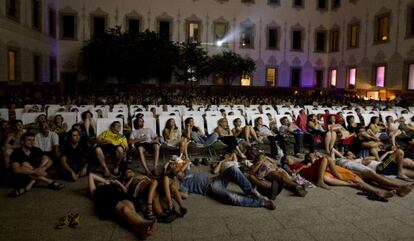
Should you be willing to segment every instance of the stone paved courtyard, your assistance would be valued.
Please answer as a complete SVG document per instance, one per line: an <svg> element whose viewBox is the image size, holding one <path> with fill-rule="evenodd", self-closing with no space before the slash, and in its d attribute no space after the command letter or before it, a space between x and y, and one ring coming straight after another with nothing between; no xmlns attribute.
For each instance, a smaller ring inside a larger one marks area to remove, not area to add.
<svg viewBox="0 0 414 241"><path fill-rule="evenodd" d="M343 187L336 187L329 191L318 188L310 189L308 195L304 198L291 196L290 192L284 190L276 200L277 208L273 212L265 209L246 208L227 206L205 197L197 195L191 195L185 203L188 208L188 213L184 218L178 219L171 224L156 224L154 235L148 240L172 240L176 241L197 240L204 240L208 241L223 240L257 241L262 240L345 240L414 240L414 193L410 193L407 197L403 198L396 197L385 203L367 200L364 196L356 195L357 190ZM12 199L7 197L10 189L0 188L0 240L11 241L18 240L31 241L80 240L84 241L137 240L133 233L114 222L108 221L100 221L95 214L93 203L87 196L87 179L83 178L79 183L65 183L66 188L60 191L54 191L44 188L38 187L21 197ZM76 212L81 214L81 226L77 229L67 228L60 231L54 228L60 217L69 212ZM207 171L206 167L195 167L196 171Z"/></svg>

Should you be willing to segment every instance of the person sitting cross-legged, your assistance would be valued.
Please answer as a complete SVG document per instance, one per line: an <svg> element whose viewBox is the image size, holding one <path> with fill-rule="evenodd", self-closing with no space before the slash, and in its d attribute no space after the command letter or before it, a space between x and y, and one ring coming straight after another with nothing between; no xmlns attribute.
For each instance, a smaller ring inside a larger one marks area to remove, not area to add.
<svg viewBox="0 0 414 241"><path fill-rule="evenodd" d="M144 120L142 117L138 117L134 120L133 125L135 129L131 134L129 140L129 144L133 145L137 150L141 163L143 166L147 175L152 175L147 166L145 155L145 151L153 153L154 157L154 165L153 172L154 176L158 176L157 167L158 162L159 158L160 147L159 138L154 131L149 128L144 128Z"/></svg>
<svg viewBox="0 0 414 241"><path fill-rule="evenodd" d="M26 133L21 136L21 147L14 150L10 157L11 167L14 174L14 180L13 180L15 191L10 196L17 197L22 195L31 189L36 182L42 182L47 183L50 189L59 190L65 187L64 185L53 180L47 177L47 170L51 167L53 163L49 157L43 153L40 149L33 146L34 138L33 134Z"/></svg>

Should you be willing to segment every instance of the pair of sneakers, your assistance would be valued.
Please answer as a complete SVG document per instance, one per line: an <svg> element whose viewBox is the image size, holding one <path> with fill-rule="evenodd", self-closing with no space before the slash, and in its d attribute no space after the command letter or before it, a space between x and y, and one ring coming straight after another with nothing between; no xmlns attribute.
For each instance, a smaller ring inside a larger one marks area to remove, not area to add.
<svg viewBox="0 0 414 241"><path fill-rule="evenodd" d="M80 225L80 214L76 213L75 214L71 213L68 214L61 218L59 222L56 226L57 229L62 229L69 226L69 227L74 228L78 228Z"/></svg>

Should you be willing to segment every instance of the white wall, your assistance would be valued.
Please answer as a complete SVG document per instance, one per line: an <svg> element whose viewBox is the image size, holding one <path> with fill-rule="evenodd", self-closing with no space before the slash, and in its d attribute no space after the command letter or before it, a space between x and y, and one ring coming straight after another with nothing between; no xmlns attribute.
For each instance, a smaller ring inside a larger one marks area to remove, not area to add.
<svg viewBox="0 0 414 241"><path fill-rule="evenodd" d="M306 0L304 9L297 9L292 7L293 0L280 0L280 5L268 5L267 0L257 0L252 4L243 3L239 0L224 1L208 0L176 0L172 1L160 0L124 0L120 1L106 0L44 0L44 5L57 4L59 20L59 11L77 13L77 40L59 40L56 47L45 33L40 34L30 28L30 19L21 14L22 20L20 25L4 17L4 0L0 0L0 31L6 34L0 34L0 55L3 60L6 56L4 50L12 41L22 48L22 66L32 66L30 58L25 58L38 49L44 55L57 54L59 72L70 72L77 73L79 69L79 51L85 41L90 38L91 27L90 14L107 14L108 27L119 25L125 26L125 15L138 15L141 20L141 29L157 30L157 17L168 17L172 19L172 41L185 42L186 32L186 19L199 19L201 23L201 43L210 55L218 53L224 49L233 50L244 56L249 56L256 61L257 69L253 76L252 85L265 86L265 71L267 66L278 68L278 86L290 86L290 67L302 67L302 86L311 86L314 82L314 69L324 69L324 87L328 86L328 68L338 68L337 88L347 88L346 73L348 66L357 66L357 89L370 89L373 76L373 64L387 62L386 88L395 89L405 88L404 62L414 58L413 38L406 39L407 5L414 4L414 0L352 0L342 0L340 9L331 10L332 0L328 0L328 10L324 11L317 10L317 0ZM254 47L250 49L240 48L240 34L231 40L226 48L214 46L213 28L215 19L229 22L230 32L237 32L243 22L255 25L254 38ZM336 24L340 29L340 38L339 53L314 53L315 29L321 27L328 30ZM390 41L383 44L373 44L375 14L385 10L391 10L391 26ZM361 22L359 49L347 49L348 23L355 19ZM291 51L291 28L299 26L304 29L303 51L298 52ZM279 47L276 51L266 49L267 25L279 26ZM30 68L21 71L22 80L30 82L32 78ZM6 66L0 64L0 81L6 81ZM22 7L30 14L30 6ZM44 33L47 24L44 17ZM209 84L211 80L201 83Z"/></svg>

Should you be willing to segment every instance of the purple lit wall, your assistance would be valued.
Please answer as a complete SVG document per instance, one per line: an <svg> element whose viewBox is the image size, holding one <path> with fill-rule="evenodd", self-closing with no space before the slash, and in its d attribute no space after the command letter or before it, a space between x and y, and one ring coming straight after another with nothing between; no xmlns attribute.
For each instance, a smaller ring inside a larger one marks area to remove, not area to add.
<svg viewBox="0 0 414 241"><path fill-rule="evenodd" d="M385 73L385 66L378 66L376 70L376 86L379 87L384 87Z"/></svg>
<svg viewBox="0 0 414 241"><path fill-rule="evenodd" d="M356 68L353 68L349 69L349 85L355 85L356 79Z"/></svg>
<svg viewBox="0 0 414 241"><path fill-rule="evenodd" d="M414 90L414 64L411 64L409 68L409 74L408 89L410 90Z"/></svg>

